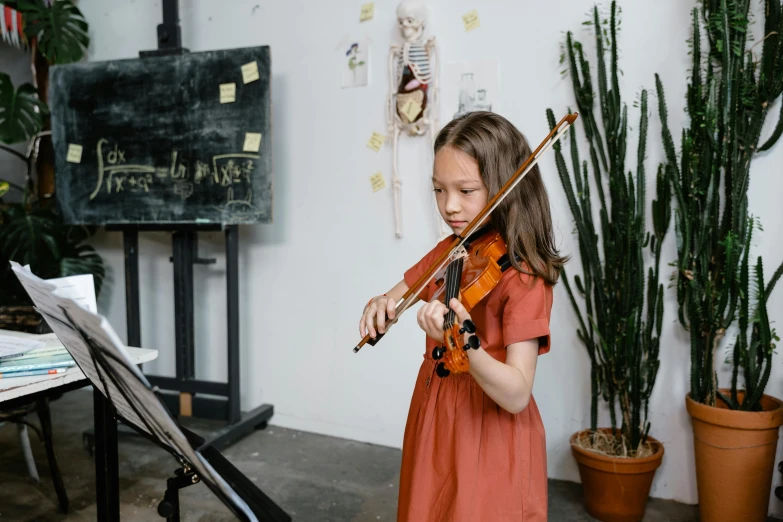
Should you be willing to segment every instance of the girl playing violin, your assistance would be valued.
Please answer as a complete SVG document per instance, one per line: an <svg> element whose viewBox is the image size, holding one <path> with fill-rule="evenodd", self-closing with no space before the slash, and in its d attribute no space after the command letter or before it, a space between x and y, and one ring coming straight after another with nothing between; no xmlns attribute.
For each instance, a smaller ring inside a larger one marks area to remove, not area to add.
<svg viewBox="0 0 783 522"><path fill-rule="evenodd" d="M495 230L505 241L510 264L493 290L468 312L457 298L446 304L433 297L437 282L431 282L418 296L427 303L418 310L417 322L427 335L424 359L415 385L404 435L397 522L466 522L545 521L547 517L547 475L545 429L532 393L537 357L550 349L549 322L553 296L552 289L567 258L560 257L554 243L548 197L539 170L535 165L489 217L488 224L480 230ZM432 180L439 212L455 234L459 236L532 152L525 138L507 119L490 112L471 112L448 123L437 136ZM385 295L373 298L364 309L359 327L361 336L384 334L387 318L394 319L395 305L455 239L451 235L404 273L404 278ZM470 372L444 376L432 351L444 342L444 318L450 307L460 324L472 325L480 347L466 350Z"/></svg>

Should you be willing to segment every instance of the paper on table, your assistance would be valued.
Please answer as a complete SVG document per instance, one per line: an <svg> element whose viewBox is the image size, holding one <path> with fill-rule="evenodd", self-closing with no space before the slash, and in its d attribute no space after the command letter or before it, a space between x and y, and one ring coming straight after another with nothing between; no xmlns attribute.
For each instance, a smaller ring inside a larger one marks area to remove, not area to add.
<svg viewBox="0 0 783 522"><path fill-rule="evenodd" d="M5 335L0 334L0 357L5 357L22 354L37 348L43 347L45 343L35 339Z"/></svg>
<svg viewBox="0 0 783 522"><path fill-rule="evenodd" d="M55 286L37 277L27 268L23 268L17 263L11 262L12 268L40 312L87 377L98 390L109 399L121 417L157 439L190 463L199 473L202 480L226 498L251 521L258 520L246 504L201 455L194 450L169 413L152 391L149 382L129 357L123 344L106 319L81 307L72 299L60 296ZM91 349L102 354L102 358L110 368L109 373L100 365L96 365L91 354ZM139 406L139 413L126 399L125 395L132 397L132 402ZM118 385L123 389L124 395L119 391Z"/></svg>

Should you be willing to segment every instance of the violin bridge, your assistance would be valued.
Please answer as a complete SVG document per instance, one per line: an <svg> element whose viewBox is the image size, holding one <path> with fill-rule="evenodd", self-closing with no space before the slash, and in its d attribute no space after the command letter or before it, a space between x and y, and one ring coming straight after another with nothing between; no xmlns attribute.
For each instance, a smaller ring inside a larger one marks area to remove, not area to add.
<svg viewBox="0 0 783 522"><path fill-rule="evenodd" d="M450 261L453 261L460 258L466 258L468 255L468 253L464 246L465 245L460 245L459 247L455 249L453 253L451 254Z"/></svg>

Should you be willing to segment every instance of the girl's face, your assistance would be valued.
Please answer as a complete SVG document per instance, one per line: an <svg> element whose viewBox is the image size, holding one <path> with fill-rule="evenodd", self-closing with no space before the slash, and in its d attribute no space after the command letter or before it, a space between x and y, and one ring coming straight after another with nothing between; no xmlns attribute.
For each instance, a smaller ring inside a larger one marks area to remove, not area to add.
<svg viewBox="0 0 783 522"><path fill-rule="evenodd" d="M456 235L460 235L468 225L486 205L488 198L488 191L481 178L477 160L460 150L447 146L439 150L435 156L432 180L438 208L441 216Z"/></svg>

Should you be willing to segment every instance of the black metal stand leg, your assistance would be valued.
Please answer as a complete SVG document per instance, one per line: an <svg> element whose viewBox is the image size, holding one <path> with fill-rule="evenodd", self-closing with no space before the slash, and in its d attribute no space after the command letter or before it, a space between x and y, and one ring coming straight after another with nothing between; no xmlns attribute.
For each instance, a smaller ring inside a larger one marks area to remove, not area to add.
<svg viewBox="0 0 783 522"><path fill-rule="evenodd" d="M186 472L182 467L174 471L176 476L167 479L167 489L164 495L164 500L159 503L158 508L158 514L169 522L180 522L180 512L178 490L199 482L199 476L192 470Z"/></svg>
<svg viewBox="0 0 783 522"><path fill-rule="evenodd" d="M63 513L67 514L69 509L69 501L62 476L57 461L53 443L53 437L50 412L47 398L37 399L36 405L37 413L40 420L42 434L52 479L61 509Z"/></svg>
<svg viewBox="0 0 783 522"><path fill-rule="evenodd" d="M97 388L94 392L95 455L96 484L97 520L111 522L120 521L118 449L116 411Z"/></svg>
<svg viewBox="0 0 783 522"><path fill-rule="evenodd" d="M141 347L140 301L139 290L139 261L138 230L132 229L125 229L123 233L125 268L126 315L127 329L127 345L133 347ZM84 449L93 456L95 435L92 429L88 428L82 433ZM118 435L127 435L138 436L134 430L120 431ZM143 373L143 365L139 363L138 367Z"/></svg>

